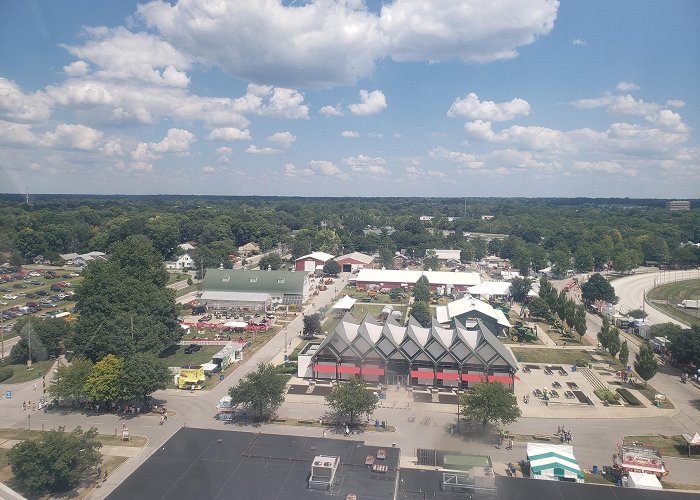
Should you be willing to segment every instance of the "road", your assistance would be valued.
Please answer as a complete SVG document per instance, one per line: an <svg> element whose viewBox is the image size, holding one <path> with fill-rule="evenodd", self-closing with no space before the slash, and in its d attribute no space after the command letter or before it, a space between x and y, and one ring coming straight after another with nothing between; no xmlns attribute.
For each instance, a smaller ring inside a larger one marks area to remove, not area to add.
<svg viewBox="0 0 700 500"><path fill-rule="evenodd" d="M655 285L690 279L695 279L700 278L700 270L695 270L686 271L675 271L653 272L642 274L636 274L617 279L611 282L619 299L617 307L621 314L633 309L643 309L648 313L647 320L650 324L657 324L667 322L671 322L685 327L689 326L681 322L669 317L660 311L646 304L644 300L645 293L652 289Z"/></svg>

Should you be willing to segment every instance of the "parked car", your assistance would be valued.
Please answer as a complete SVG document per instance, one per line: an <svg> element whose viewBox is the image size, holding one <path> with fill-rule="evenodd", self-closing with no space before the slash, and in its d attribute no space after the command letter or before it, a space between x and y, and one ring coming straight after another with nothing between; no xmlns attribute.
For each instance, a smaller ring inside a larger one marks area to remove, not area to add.
<svg viewBox="0 0 700 500"><path fill-rule="evenodd" d="M9 300L13 300L17 299L17 296L8 293L3 296L4 299Z"/></svg>
<svg viewBox="0 0 700 500"><path fill-rule="evenodd" d="M200 317L198 321L202 323L210 321L212 318L212 316L210 315L207 315Z"/></svg>
<svg viewBox="0 0 700 500"><path fill-rule="evenodd" d="M27 286L21 283L17 283L13 285L13 288L18 289L26 289L27 287Z"/></svg>
<svg viewBox="0 0 700 500"><path fill-rule="evenodd" d="M192 354L200 350L201 348L201 346L197 344L190 344L184 351L185 354Z"/></svg>
<svg viewBox="0 0 700 500"><path fill-rule="evenodd" d="M46 290L39 290L35 292L38 296L40 296L44 297L49 295L49 292Z"/></svg>

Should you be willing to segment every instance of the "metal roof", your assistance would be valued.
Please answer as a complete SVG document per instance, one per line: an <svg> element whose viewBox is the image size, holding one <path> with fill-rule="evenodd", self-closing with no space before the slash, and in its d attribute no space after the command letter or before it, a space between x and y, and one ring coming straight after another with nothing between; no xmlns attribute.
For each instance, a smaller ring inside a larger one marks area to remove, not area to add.
<svg viewBox="0 0 700 500"><path fill-rule="evenodd" d="M302 294L308 273L301 271L244 270L224 269L208 269L205 275L203 288L205 292L210 291L251 292L278 294Z"/></svg>

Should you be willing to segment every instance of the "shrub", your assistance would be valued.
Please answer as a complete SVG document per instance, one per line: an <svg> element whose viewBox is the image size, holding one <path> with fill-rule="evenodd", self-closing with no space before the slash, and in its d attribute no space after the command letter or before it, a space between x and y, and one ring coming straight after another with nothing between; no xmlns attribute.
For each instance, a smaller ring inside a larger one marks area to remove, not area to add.
<svg viewBox="0 0 700 500"><path fill-rule="evenodd" d="M574 364L578 367L582 367L585 368L589 365L588 361L583 360L579 360Z"/></svg>
<svg viewBox="0 0 700 500"><path fill-rule="evenodd" d="M14 372L12 367L2 367L4 368L0 368L0 382L7 380L13 376Z"/></svg>
<svg viewBox="0 0 700 500"><path fill-rule="evenodd" d="M619 394L613 392L608 389L596 389L594 392L597 397L603 401L609 404L616 404L619 398Z"/></svg>
<svg viewBox="0 0 700 500"><path fill-rule="evenodd" d="M629 404L633 406L638 406L642 404L629 390L622 388L617 388L616 390L623 399Z"/></svg>

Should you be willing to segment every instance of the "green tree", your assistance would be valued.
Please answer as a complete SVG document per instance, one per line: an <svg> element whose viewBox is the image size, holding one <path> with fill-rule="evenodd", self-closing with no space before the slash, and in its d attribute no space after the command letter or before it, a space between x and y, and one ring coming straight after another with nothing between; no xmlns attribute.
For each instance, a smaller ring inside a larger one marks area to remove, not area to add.
<svg viewBox="0 0 700 500"><path fill-rule="evenodd" d="M340 264L336 261L331 259L326 262L323 267L323 272L325 275L336 276L340 273L341 269Z"/></svg>
<svg viewBox="0 0 700 500"><path fill-rule="evenodd" d="M44 360L57 355L61 349L63 344L70 336L72 331L70 323L62 319L52 318L47 318L40 321L31 321L31 326L28 318L22 318L15 324L15 329L20 331L20 340L13 346L10 356L12 364L21 364L26 363L29 355L29 336L31 331L32 353L32 357L33 361Z"/></svg>
<svg viewBox="0 0 700 500"><path fill-rule="evenodd" d="M632 309L634 310L630 310L627 314L627 316L637 319L642 319L648 316L648 313L647 313L641 309Z"/></svg>
<svg viewBox="0 0 700 500"><path fill-rule="evenodd" d="M629 359L629 348L627 340L626 340L622 343L618 356L618 358L622 364L626 367Z"/></svg>
<svg viewBox="0 0 700 500"><path fill-rule="evenodd" d="M275 252L270 253L260 258L259 265L260 269L265 270L269 269L274 270L279 270L282 266L282 259L279 253Z"/></svg>
<svg viewBox="0 0 700 500"><path fill-rule="evenodd" d="M549 256L555 273L560 276L563 276L567 270L571 268L571 255L570 248L564 243L559 243Z"/></svg>
<svg viewBox="0 0 700 500"><path fill-rule="evenodd" d="M321 334L321 328L320 315L316 313L317 314L305 315L303 318L303 336L308 338L316 336Z"/></svg>
<svg viewBox="0 0 700 500"><path fill-rule="evenodd" d="M544 318L550 313L549 307L543 299L539 297L534 297L528 304L528 309L531 317Z"/></svg>
<svg viewBox="0 0 700 500"><path fill-rule="evenodd" d="M588 303L599 300L611 303L617 303L618 298L615 295L615 291L611 284L599 273L595 273L581 286L582 294L582 298Z"/></svg>
<svg viewBox="0 0 700 500"><path fill-rule="evenodd" d="M85 432L79 427L70 432L65 432L65 428L61 427L57 430L51 430L41 434L39 441L29 440L23 441L8 451L7 458L15 478L30 495L42 495L46 493L62 493L78 486L82 480L100 464L102 458L99 450L102 445L97 439L97 429L93 427Z"/></svg>
<svg viewBox="0 0 700 500"><path fill-rule="evenodd" d="M270 417L284 401L285 388L288 377L281 373L271 364L259 363L256 371L249 373L234 386L229 389L229 393L233 405L242 404L245 408L254 410L258 416L265 418Z"/></svg>
<svg viewBox="0 0 700 500"><path fill-rule="evenodd" d="M379 251L379 264L382 268L389 269L394 269L394 252L388 247L382 247Z"/></svg>
<svg viewBox="0 0 700 500"><path fill-rule="evenodd" d="M611 356L615 358L621 348L621 343L620 336L619 332L617 328L611 328L611 331L607 349Z"/></svg>
<svg viewBox="0 0 700 500"><path fill-rule="evenodd" d="M165 389L171 377L169 370L164 361L159 358L154 354L149 352L137 353L126 358L118 380L118 384L121 394L121 399L130 402L141 402L146 403L150 395L155 391Z"/></svg>
<svg viewBox="0 0 700 500"><path fill-rule="evenodd" d="M352 377L349 381L338 383L325 398L328 405L350 423L354 422L355 418L360 415L365 414L368 416L376 409L378 402L377 398L367 387L364 381Z"/></svg>
<svg viewBox="0 0 700 500"><path fill-rule="evenodd" d="M46 249L46 243L42 234L41 233L30 228L23 228L17 233L16 240L16 247L23 257L25 262L30 262L35 257L43 253Z"/></svg>
<svg viewBox="0 0 700 500"><path fill-rule="evenodd" d="M525 299L530 291L532 286L532 281L528 278L514 277L511 281L509 292L511 296L514 301L522 303Z"/></svg>
<svg viewBox="0 0 700 500"><path fill-rule="evenodd" d="M610 342L611 336L611 329L609 320L605 316L603 319L601 329L597 335L597 339L602 349L607 350Z"/></svg>
<svg viewBox="0 0 700 500"><path fill-rule="evenodd" d="M94 400L101 401L116 401L121 395L120 381L124 365L123 359L110 354L95 363L86 382L85 389L87 396Z"/></svg>
<svg viewBox="0 0 700 500"><path fill-rule="evenodd" d="M54 377L47 389L50 396L59 399L61 398L66 399L78 400L87 394L87 382L92 370L93 364L89 359L81 358L74 358L69 365L60 365Z"/></svg>
<svg viewBox="0 0 700 500"><path fill-rule="evenodd" d="M429 302L431 294L428 281L423 274L417 281L413 288L413 296L415 301L420 302Z"/></svg>
<svg viewBox="0 0 700 500"><path fill-rule="evenodd" d="M431 313L430 308L427 302L421 301L415 301L412 306L410 315L422 326L427 328L431 325L432 321L432 317Z"/></svg>
<svg viewBox="0 0 700 500"><path fill-rule="evenodd" d="M658 363L650 346L646 344L642 344L635 358L634 365L635 372L645 381L645 388L648 381L655 376L658 370Z"/></svg>
<svg viewBox="0 0 700 500"><path fill-rule="evenodd" d="M585 306L581 305L576 307L576 311L574 319L574 328L579 336L581 341L587 330Z"/></svg>
<svg viewBox="0 0 700 500"><path fill-rule="evenodd" d="M487 244L485 240L480 237L478 237L470 241L474 247L475 251L475 260L479 261L483 259L487 254Z"/></svg>
<svg viewBox="0 0 700 500"><path fill-rule="evenodd" d="M438 271L441 267L440 262L435 251L431 249L426 251L426 255L423 259L423 270L431 270Z"/></svg>
<svg viewBox="0 0 700 500"><path fill-rule="evenodd" d="M470 390L460 395L461 413L468 421L481 422L484 429L488 423L499 425L506 425L515 421L521 414L516 397L508 387L498 382L483 382L477 384Z"/></svg>
<svg viewBox="0 0 700 500"><path fill-rule="evenodd" d="M460 260L465 263L474 261L476 253L476 249L472 243L468 241L462 243L460 250Z"/></svg>
<svg viewBox="0 0 700 500"><path fill-rule="evenodd" d="M675 332L668 335L670 342L668 348L673 358L680 363L692 363L695 367L700 367L700 327L694 326L690 329L679 329Z"/></svg>

